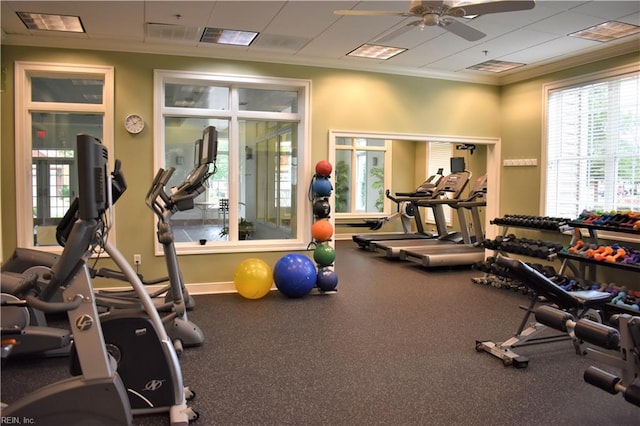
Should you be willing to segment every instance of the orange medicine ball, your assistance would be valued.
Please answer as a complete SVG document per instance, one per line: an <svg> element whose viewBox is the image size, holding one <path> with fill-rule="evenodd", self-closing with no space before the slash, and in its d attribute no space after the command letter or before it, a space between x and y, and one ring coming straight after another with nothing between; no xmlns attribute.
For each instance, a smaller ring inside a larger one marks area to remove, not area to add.
<svg viewBox="0 0 640 426"><path fill-rule="evenodd" d="M321 242L328 241L332 237L333 233L333 227L328 219L320 219L313 224L311 228L312 237L317 241Z"/></svg>

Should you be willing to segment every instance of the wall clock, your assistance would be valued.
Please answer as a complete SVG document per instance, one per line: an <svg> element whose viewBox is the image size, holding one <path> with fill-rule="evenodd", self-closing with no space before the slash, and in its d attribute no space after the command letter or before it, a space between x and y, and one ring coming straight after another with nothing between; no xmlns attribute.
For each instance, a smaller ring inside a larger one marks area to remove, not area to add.
<svg viewBox="0 0 640 426"><path fill-rule="evenodd" d="M136 114L129 114L125 119L125 127L126 131L132 134L139 134L144 128L145 124L144 120L140 115Z"/></svg>

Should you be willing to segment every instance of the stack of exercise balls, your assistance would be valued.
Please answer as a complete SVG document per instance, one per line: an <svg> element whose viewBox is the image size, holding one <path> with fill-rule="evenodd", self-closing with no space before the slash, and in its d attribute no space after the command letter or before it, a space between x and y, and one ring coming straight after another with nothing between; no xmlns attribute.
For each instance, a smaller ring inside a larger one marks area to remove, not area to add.
<svg viewBox="0 0 640 426"><path fill-rule="evenodd" d="M336 255L335 250L330 242L334 232L333 226L329 220L331 209L329 202L329 197L333 188L329 180L332 170L332 166L328 161L322 160L316 164L314 178L311 186L314 220L311 231L315 246L313 258L317 265L317 274L316 285L321 292L326 292L335 291L338 283L338 279L333 267Z"/></svg>
<svg viewBox="0 0 640 426"><path fill-rule="evenodd" d="M238 266L234 275L234 282L239 295L249 299L259 299L268 293L273 282L280 292L289 298L299 298L305 296L317 287L321 293L334 292L339 281L333 267L336 255L335 250L330 242L334 232L333 226L329 220L331 209L329 198L333 189L329 180L332 169L331 163L323 160L316 164L315 172L310 187L310 199L313 205L314 222L311 228L314 249L313 256L315 263L307 256L301 254L291 253L285 255L277 261L272 270L267 263L259 259L247 259Z"/></svg>

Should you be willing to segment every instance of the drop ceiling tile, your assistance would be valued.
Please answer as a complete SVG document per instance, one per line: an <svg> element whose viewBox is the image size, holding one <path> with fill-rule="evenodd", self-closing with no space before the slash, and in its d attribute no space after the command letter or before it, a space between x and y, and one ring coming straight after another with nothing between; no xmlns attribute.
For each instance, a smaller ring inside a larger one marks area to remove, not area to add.
<svg viewBox="0 0 640 426"><path fill-rule="evenodd" d="M519 51L557 38L558 36L550 33L535 31L528 29L520 29L492 39L475 46L475 49L489 51L492 57L500 56Z"/></svg>
<svg viewBox="0 0 640 426"><path fill-rule="evenodd" d="M379 34L382 28L388 28L399 22L403 18L392 16L344 16L331 26L302 49L301 53L312 56L327 56L333 58L337 58L343 56L363 44L370 41Z"/></svg>
<svg viewBox="0 0 640 426"><path fill-rule="evenodd" d="M511 53L500 57L501 60L525 63L530 64L540 61L544 61L550 58L558 58L570 55L575 55L578 51L600 45L600 43L588 40L571 37L560 37L553 40L516 52Z"/></svg>
<svg viewBox="0 0 640 426"><path fill-rule="evenodd" d="M216 1L213 8L211 15L207 23L207 27L211 27L260 32L264 30L282 8L286 2L282 1Z"/></svg>
<svg viewBox="0 0 640 426"><path fill-rule="evenodd" d="M181 25L188 27L205 27L214 7L215 2L191 1L170 2L166 1L147 1L144 8L145 16L145 23L157 23Z"/></svg>
<svg viewBox="0 0 640 426"><path fill-rule="evenodd" d="M636 14L640 12L640 1L630 1L606 1L596 2L592 1L576 7L571 11L609 20L614 20L632 14Z"/></svg>
<svg viewBox="0 0 640 426"><path fill-rule="evenodd" d="M556 34L564 35L587 28L591 26L599 24L605 21L604 19L578 13L571 11L563 12L541 21L533 23L527 27L528 29Z"/></svg>
<svg viewBox="0 0 640 426"><path fill-rule="evenodd" d="M303 36L306 38L314 37L323 31L333 23L340 18L332 12L338 9L349 8L358 2L332 1L313 2L305 1L289 1L269 24L265 29L265 32L269 33L292 36Z"/></svg>
<svg viewBox="0 0 640 426"><path fill-rule="evenodd" d="M495 24L507 25L513 27L522 27L530 24L550 17L563 11L555 7L550 7L543 2L538 1L533 9L524 12L520 11L500 13L494 13L480 16L472 21L485 22L489 22ZM572 4L576 5L576 2L571 2Z"/></svg>

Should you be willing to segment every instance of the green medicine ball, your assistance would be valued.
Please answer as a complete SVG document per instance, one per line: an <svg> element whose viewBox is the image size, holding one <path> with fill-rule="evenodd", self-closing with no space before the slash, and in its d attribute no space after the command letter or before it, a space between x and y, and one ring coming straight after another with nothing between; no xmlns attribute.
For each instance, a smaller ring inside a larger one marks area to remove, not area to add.
<svg viewBox="0 0 640 426"><path fill-rule="evenodd" d="M334 261L336 256L334 248L327 244L319 244L314 251L313 257L315 261L318 265L323 267L332 265Z"/></svg>

